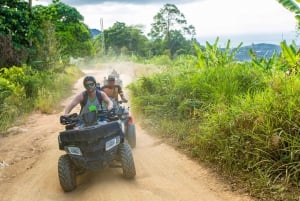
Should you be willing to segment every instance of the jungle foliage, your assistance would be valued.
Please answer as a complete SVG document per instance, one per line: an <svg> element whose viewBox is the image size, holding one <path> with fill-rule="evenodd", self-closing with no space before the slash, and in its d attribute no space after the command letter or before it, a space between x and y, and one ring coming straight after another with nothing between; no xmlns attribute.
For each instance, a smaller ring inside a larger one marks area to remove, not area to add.
<svg viewBox="0 0 300 201"><path fill-rule="evenodd" d="M7 1L5 0L0 2L0 54L0 68L5 67L10 67L14 65L19 66L26 64L38 69L43 70L53 68L57 68L56 63L58 60L62 63L67 64L70 57L92 56L93 52L92 39L91 34L88 28L83 22L83 17L76 9L56 0L48 6L43 6L39 5L31 8L28 2L23 0L17 0Z"/></svg>
<svg viewBox="0 0 300 201"><path fill-rule="evenodd" d="M175 5L171 4L165 4L161 10L153 17L154 22L153 22L151 31L146 36L143 30L143 26L135 25L137 26L128 26L122 22L117 22L111 27L105 30L94 39L94 46L96 50L96 55L99 56L103 55L106 56L120 55L135 56L145 58L150 58L155 56L164 55L174 58L179 55L190 54L195 54L193 45L196 41L194 37L196 33L194 26L187 24L185 17ZM104 47L104 51L101 47Z"/></svg>
<svg viewBox="0 0 300 201"><path fill-rule="evenodd" d="M166 138L170 138L180 147L188 151L191 156L210 164L226 175L236 179L242 185L246 186L250 194L262 200L293 200L299 196L297 189L300 183L300 154L299 150L300 144L299 135L300 128L299 124L300 118L300 78L295 66L299 60L299 54L293 50L297 47L293 44L289 45L282 41L282 55L268 59L253 57L252 61L242 63L234 61L234 52L218 49L217 41L213 44L207 43L204 50L195 45L197 56L183 56L169 62L162 68L162 72L151 76L143 77L129 86L135 110L142 114L145 124L156 133ZM230 50L230 40L226 48Z"/></svg>
<svg viewBox="0 0 300 201"><path fill-rule="evenodd" d="M50 113L57 109L56 105L61 98L66 96L73 81L77 78L82 75L80 71L69 63L69 57L87 56L92 55L93 51L91 35L87 27L83 22L83 18L77 10L56 0L48 6L37 6L31 7L28 1L18 0L5 0L0 2L0 120L0 132L4 131L24 114L36 109L42 112Z"/></svg>

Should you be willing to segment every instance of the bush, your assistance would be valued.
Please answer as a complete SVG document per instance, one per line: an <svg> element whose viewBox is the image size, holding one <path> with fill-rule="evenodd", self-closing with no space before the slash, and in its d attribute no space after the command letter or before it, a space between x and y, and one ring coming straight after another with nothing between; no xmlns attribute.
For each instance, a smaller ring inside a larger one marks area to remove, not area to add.
<svg viewBox="0 0 300 201"><path fill-rule="evenodd" d="M208 68L201 70L189 68L168 68L162 73L142 78L136 83L135 83L128 87L131 89L133 97L137 97L138 105L142 106L140 110L144 111L149 107L153 107L151 111L157 111L157 107L164 111L164 115L169 114L169 118L175 115L181 119L183 119L195 116L198 109L201 112L211 104L225 103L227 105L231 105L235 100L235 96L242 96L248 94L253 94L264 89L267 86L262 73L254 69L244 68L240 65L233 65L229 67ZM180 114L176 112L180 110Z"/></svg>
<svg viewBox="0 0 300 201"><path fill-rule="evenodd" d="M71 93L70 89L72 84L78 77L82 75L81 71L75 67L70 66L62 73L55 73L51 71L41 71L33 70L28 66L21 67L2 68L3 73L0 76L0 117L2 121L0 123L0 130L2 131L7 129L10 125L14 124L15 120L23 114L31 111L35 109L39 110L44 113L51 113L57 109L59 101Z"/></svg>
<svg viewBox="0 0 300 201"><path fill-rule="evenodd" d="M268 67L251 63L245 63L225 62L227 65L218 65L223 61L216 61L200 68L197 64L194 57L180 57L172 65L168 65L162 73L144 77L129 86L131 92L134 109L142 113L146 124L152 129L161 135L172 139L176 144L189 151L192 156L207 162L238 181L242 182L242 185L247 187L251 194L262 199L266 196L270 200L292 200L299 197L298 189L300 181L300 137L300 114L300 77L296 74L289 76L279 70L278 66ZM282 65L277 59L274 64Z"/></svg>

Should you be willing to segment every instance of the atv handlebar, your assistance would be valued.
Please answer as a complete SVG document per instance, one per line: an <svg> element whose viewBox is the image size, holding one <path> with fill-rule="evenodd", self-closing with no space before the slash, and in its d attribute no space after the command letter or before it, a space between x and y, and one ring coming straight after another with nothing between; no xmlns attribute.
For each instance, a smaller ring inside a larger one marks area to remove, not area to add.
<svg viewBox="0 0 300 201"><path fill-rule="evenodd" d="M69 125L75 123L77 123L79 121L79 117L77 113L74 113L70 115L65 116L67 115L64 115L60 116L60 123L63 125Z"/></svg>
<svg viewBox="0 0 300 201"><path fill-rule="evenodd" d="M77 114L78 113L74 113L69 115L64 115L60 116L60 124L65 125L69 125L78 123L81 119L82 121L82 117ZM117 116L113 108L112 110L101 110L97 111L97 118L102 117L106 118L110 120L116 120Z"/></svg>
<svg viewBox="0 0 300 201"><path fill-rule="evenodd" d="M114 109L110 109L112 110L98 110L97 115L99 117L103 117L103 116L107 117L115 115L115 113Z"/></svg>

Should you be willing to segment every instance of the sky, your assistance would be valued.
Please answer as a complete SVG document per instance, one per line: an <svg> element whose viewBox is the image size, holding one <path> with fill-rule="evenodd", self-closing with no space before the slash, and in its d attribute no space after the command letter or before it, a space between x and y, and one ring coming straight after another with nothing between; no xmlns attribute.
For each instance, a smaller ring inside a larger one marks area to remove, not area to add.
<svg viewBox="0 0 300 201"><path fill-rule="evenodd" d="M290 42L294 40L298 43L298 38L296 32L296 20L293 13L287 10L275 0L174 0L170 2L162 0L112 0L108 1L102 0L60 0L64 3L76 8L84 17L84 23L91 28L101 29L100 24L100 19L103 18L103 28L106 29L110 27L116 22L123 22L127 25L143 25L145 34L150 31L153 18L166 3L175 4L180 11L185 16L187 23L193 25L196 29L196 38L199 40L200 44L206 41L213 42L219 37L221 46L225 44L230 38L232 45L238 45L241 41L245 45L256 43L270 43L277 44L284 39ZM33 5L40 4L46 5L52 0L33 0Z"/></svg>

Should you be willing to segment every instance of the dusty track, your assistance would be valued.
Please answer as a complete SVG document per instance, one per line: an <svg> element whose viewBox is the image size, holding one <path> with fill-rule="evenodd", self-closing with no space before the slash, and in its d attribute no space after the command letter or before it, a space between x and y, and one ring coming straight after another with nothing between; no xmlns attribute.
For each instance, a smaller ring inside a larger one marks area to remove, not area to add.
<svg viewBox="0 0 300 201"><path fill-rule="evenodd" d="M44 201L49 200L62 201L66 200L79 201L157 201L173 201L177 200L186 201L250 201L251 199L245 195L241 195L236 192L231 192L227 186L215 177L213 173L188 158L160 140L147 134L137 123L137 147L133 151L137 174L135 180L131 181L123 179L120 169L108 169L90 172L78 177L78 186L76 190L70 193L64 193L59 184L57 173L57 161L59 157L63 152L58 150L57 139L58 132L64 128L57 121L62 112L53 115L33 114L29 116L26 124L19 127L18 134L7 137L0 138L0 162L5 161L9 166L0 169L0 201ZM135 78L138 72L146 72L145 68L129 63L114 63L105 65L100 71L85 70L85 74L93 74L100 81L114 68L121 74L121 78L126 85ZM82 91L82 78L74 85L74 94ZM71 97L61 103L64 107L73 97ZM79 111L77 107L74 111Z"/></svg>

